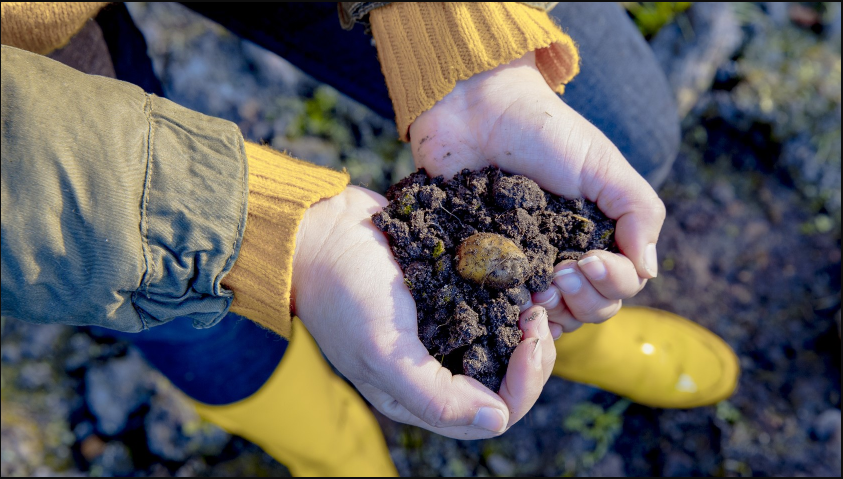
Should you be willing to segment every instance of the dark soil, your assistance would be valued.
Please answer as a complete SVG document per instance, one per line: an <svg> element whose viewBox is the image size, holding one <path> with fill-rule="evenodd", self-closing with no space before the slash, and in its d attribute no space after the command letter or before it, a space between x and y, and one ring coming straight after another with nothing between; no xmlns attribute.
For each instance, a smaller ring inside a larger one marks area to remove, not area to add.
<svg viewBox="0 0 843 479"><path fill-rule="evenodd" d="M446 183L442 176L431 179L423 169L403 179L387 191L388 207L372 216L375 225L388 235L393 252L404 273L405 281L417 304L419 337L428 350L455 374L464 374L476 379L493 391L499 390L510 356L523 337L518 325L520 307L530 299L530 293L543 291L550 287L554 265L563 260L578 259L588 250L614 248L614 221L602 214L594 204L582 198L568 200L544 191L533 181L523 176L507 174L492 166L479 171L464 170Z"/></svg>

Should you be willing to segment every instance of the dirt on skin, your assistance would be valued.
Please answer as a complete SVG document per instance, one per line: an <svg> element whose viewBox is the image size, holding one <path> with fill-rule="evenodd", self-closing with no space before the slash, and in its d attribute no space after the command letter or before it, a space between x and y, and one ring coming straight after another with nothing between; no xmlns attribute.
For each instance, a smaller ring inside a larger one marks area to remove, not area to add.
<svg viewBox="0 0 843 479"><path fill-rule="evenodd" d="M511 354L523 337L518 324L520 307L530 299L530 294L546 290L550 286L554 265L563 260L578 259L586 252L594 249L615 250L614 235L615 222L601 213L595 204L581 198L568 200L544 191L533 181L523 176L507 174L492 166L479 171L464 170L446 183L441 176L430 179L423 169L403 179L387 191L388 206L372 217L374 224L389 237L392 250L417 305L419 337L426 348L454 374L464 374L476 379L493 391L499 391Z"/></svg>

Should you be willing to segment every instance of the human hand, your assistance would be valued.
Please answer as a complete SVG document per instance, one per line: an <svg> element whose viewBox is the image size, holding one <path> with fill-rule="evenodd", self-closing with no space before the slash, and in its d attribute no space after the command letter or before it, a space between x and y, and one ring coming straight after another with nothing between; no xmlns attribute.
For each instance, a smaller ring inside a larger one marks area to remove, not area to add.
<svg viewBox="0 0 843 479"><path fill-rule="evenodd" d="M457 83L453 91L416 119L410 128L411 145L417 167L424 167L431 176L442 175L449 179L464 168L475 169L493 165L505 171L528 176L549 192L569 198L584 197L596 203L605 214L617 221L615 236L621 255L603 251L591 251L578 262L568 261L556 265L553 285L547 291L533 294L533 302L546 308L549 313L553 337L575 330L585 322L595 323L604 321L618 312L622 300L635 295L657 272L656 244L665 216L664 205L650 185L636 172L611 142L595 127L567 105L550 88L535 65L535 54L531 52L522 58Z"/></svg>
<svg viewBox="0 0 843 479"><path fill-rule="evenodd" d="M431 356L418 338L415 303L389 248L386 236L373 225L370 216L387 205L385 198L370 191L352 186L339 195L319 202L307 210L298 232L293 263L292 298L295 313L301 319L333 365L381 412L396 421L415 425L453 438L478 439L496 436L523 417L537 399L552 370L556 355L544 308L534 306L523 312L519 324L524 336L511 358L501 390L497 395L474 379L463 375L454 375Z"/></svg>

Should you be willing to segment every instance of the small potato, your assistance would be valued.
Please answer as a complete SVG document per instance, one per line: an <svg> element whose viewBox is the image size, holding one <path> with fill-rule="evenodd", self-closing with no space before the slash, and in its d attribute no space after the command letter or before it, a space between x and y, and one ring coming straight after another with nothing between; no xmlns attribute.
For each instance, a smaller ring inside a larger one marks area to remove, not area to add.
<svg viewBox="0 0 843 479"><path fill-rule="evenodd" d="M518 245L511 240L501 235L492 233L476 233L461 243L457 249L457 270L461 277L481 285L496 289L507 289L523 284L529 275L529 260Z"/></svg>

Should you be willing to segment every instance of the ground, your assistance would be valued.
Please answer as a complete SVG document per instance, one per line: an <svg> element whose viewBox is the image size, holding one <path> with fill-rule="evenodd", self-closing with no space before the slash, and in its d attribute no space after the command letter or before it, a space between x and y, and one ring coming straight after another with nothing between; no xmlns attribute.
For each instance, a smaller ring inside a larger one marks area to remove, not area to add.
<svg viewBox="0 0 843 479"><path fill-rule="evenodd" d="M730 12L739 24L735 49L712 65L713 80L689 90L673 83L681 104L687 106L680 156L660 193L669 211L659 244L661 275L629 303L663 308L693 319L723 337L736 350L744 370L735 396L715 406L690 410L660 410L643 407L594 388L553 378L528 416L504 435L493 440L468 442L449 439L379 417L395 463L403 475L840 475L840 9L829 4L763 4L739 4ZM285 475L286 470L251 444L199 420L174 388L125 344L97 338L84 329L2 321L2 475ZM236 37L178 5L135 4L130 9L150 44L150 51L169 98L188 107L237 122L248 139L263 141L324 165L348 167L354 182L381 191L413 170L409 150L397 141L393 124L303 75L278 57ZM662 30L679 29L676 38L689 44L705 36L692 22L697 3Z"/></svg>

